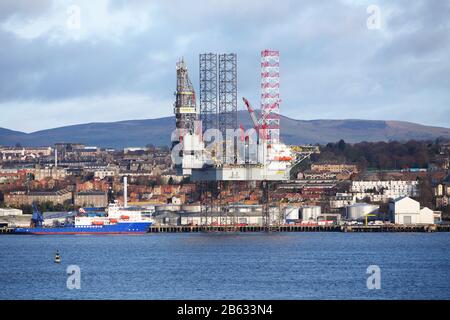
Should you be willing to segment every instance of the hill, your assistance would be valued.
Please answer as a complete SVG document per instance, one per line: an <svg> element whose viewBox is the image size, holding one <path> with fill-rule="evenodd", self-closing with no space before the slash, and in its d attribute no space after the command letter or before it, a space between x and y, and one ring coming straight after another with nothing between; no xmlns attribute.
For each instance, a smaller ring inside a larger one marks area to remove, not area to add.
<svg viewBox="0 0 450 320"><path fill-rule="evenodd" d="M170 133L174 128L174 116L155 119L141 120L133 120L113 122L80 124L38 131L31 133L26 133L0 128L0 145L8 145L12 146L18 143L25 146L35 146L52 145L58 142L77 142L104 147L122 148L128 146L144 146L148 144L161 145L170 145ZM341 120L297 120L281 116L281 132L283 141L289 144L309 144L334 142L342 139L351 143L363 141L382 141L433 140L440 137L445 138L450 138L450 128L426 126L414 123L398 121L364 120L351 119ZM238 121L246 128L251 128L251 121L246 111L238 111Z"/></svg>

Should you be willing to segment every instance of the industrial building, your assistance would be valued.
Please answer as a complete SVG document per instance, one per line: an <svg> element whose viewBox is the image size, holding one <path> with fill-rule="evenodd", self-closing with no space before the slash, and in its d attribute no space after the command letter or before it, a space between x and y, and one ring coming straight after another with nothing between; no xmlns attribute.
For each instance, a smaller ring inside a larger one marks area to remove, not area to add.
<svg viewBox="0 0 450 320"><path fill-rule="evenodd" d="M245 225L262 224L262 210L233 212L233 214L224 214L221 210L207 211L208 212L197 210L199 211L172 210L176 208L165 208L169 210L162 211L161 208L157 208L154 218L162 225L187 225L196 226L205 225L227 226L240 224Z"/></svg>
<svg viewBox="0 0 450 320"><path fill-rule="evenodd" d="M12 226L21 227L29 227L30 225L30 215L20 214L16 214L18 215L3 215L5 216L0 215L0 226L5 226L14 227Z"/></svg>
<svg viewBox="0 0 450 320"><path fill-rule="evenodd" d="M345 207L345 214L346 220L351 221L360 221L366 219L373 219L374 217L378 217L379 211L379 207L380 206L371 204L363 203L356 203Z"/></svg>
<svg viewBox="0 0 450 320"><path fill-rule="evenodd" d="M212 226L216 225L219 226L242 225L262 225L262 216L261 211L252 211L248 212L240 212L233 215L224 216L219 212L212 212L206 215L199 213L180 213L180 225L191 225L195 226L206 225Z"/></svg>
<svg viewBox="0 0 450 320"><path fill-rule="evenodd" d="M255 205L237 204L230 204L222 206L215 205L211 206L205 205L185 205L165 204L163 205L156 205L154 217L161 225L183 225L202 226L200 225L219 226L248 225L262 225L264 221L264 205L259 204ZM289 206L282 208L274 207L269 207L269 221L271 225L282 225L288 223L295 223L299 222L299 206Z"/></svg>
<svg viewBox="0 0 450 320"><path fill-rule="evenodd" d="M305 206L301 208L301 213L302 221L308 222L317 221L318 218L321 214L321 207L319 206Z"/></svg>
<svg viewBox="0 0 450 320"><path fill-rule="evenodd" d="M426 207L421 208L419 202L406 196L400 197L389 202L389 210L393 217L396 224L402 224L406 225L415 224L433 224L440 221L441 217L440 213L434 211Z"/></svg>
<svg viewBox="0 0 450 320"><path fill-rule="evenodd" d="M11 208L0 208L0 216L4 217L5 216L15 216L22 215L23 213L23 211L19 209Z"/></svg>
<svg viewBox="0 0 450 320"><path fill-rule="evenodd" d="M297 206L288 206L284 208L285 212L285 222L288 223L296 223L299 219L300 221L300 208Z"/></svg>

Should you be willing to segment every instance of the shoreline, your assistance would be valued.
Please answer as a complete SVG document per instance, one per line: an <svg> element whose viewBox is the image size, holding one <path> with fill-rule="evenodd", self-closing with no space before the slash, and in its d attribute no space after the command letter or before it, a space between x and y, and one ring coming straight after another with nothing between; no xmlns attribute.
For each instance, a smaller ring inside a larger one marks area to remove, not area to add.
<svg viewBox="0 0 450 320"><path fill-rule="evenodd" d="M278 226L153 226L144 234L159 233L227 233L231 232L244 233L267 232L341 232L345 233L364 232L382 232L386 233L411 232L425 233L438 232L450 232L450 225L393 225L371 226L358 226L360 225L346 226L335 225L327 226L312 226L290 225L280 225ZM14 228L0 228L0 235L5 234L19 235L14 233Z"/></svg>

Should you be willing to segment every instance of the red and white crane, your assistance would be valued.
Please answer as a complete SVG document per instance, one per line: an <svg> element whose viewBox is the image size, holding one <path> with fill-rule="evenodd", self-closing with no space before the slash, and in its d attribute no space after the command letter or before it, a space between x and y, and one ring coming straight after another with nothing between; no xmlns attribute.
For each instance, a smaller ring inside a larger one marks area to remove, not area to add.
<svg viewBox="0 0 450 320"><path fill-rule="evenodd" d="M260 139L267 140L267 134L266 129L267 125L266 125L264 116L263 114L261 118L259 121L256 117L255 112L250 103L244 96L243 98L244 104L245 104L249 113L254 126L255 130L259 133Z"/></svg>

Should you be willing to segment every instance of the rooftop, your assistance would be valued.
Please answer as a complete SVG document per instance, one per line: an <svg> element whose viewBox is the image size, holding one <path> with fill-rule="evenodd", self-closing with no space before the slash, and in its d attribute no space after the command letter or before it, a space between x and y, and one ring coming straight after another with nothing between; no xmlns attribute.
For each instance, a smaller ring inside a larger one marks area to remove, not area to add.
<svg viewBox="0 0 450 320"><path fill-rule="evenodd" d="M104 195L107 193L102 191L98 191L94 190L96 191L85 191L79 192L75 195L79 196L83 196L98 195Z"/></svg>

